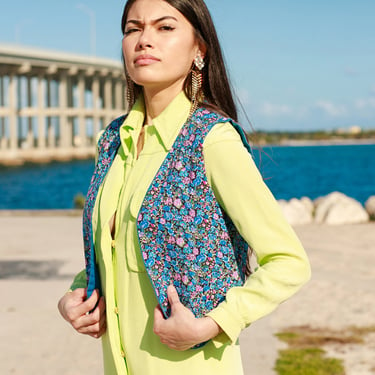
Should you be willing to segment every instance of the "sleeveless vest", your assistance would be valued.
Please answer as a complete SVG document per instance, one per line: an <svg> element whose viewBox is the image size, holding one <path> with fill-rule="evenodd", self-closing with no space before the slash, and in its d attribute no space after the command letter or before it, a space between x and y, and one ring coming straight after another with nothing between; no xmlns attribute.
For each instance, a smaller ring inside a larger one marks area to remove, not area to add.
<svg viewBox="0 0 375 375"><path fill-rule="evenodd" d="M171 283L176 287L181 302L193 312L196 317L202 317L224 300L227 292L231 287L244 285L248 245L238 232L230 218L219 205L209 184L206 175L203 154L203 142L209 131L218 123L230 122L239 132L245 146L251 151L241 128L231 120L205 109L201 108L183 126L172 147L150 185L140 209L137 220L137 229L142 258L161 308L166 318L170 315L170 311L167 294L167 288ZM86 268L89 296L95 288L100 288L99 274L96 266L91 219L92 212L99 187L112 163L120 144L119 129L124 120L124 116L111 123L104 132L99 141L99 156L89 190L84 211L83 222Z"/></svg>

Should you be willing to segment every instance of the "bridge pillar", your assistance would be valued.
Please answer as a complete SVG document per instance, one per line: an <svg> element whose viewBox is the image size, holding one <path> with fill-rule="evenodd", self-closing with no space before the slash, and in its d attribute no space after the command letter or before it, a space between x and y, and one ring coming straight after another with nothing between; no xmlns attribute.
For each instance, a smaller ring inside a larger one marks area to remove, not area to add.
<svg viewBox="0 0 375 375"><path fill-rule="evenodd" d="M37 97L38 109L38 138L37 147L40 149L45 149L46 147L46 118L45 114L44 95L43 82L44 82L43 78L44 78L42 74L38 75L37 93L38 99Z"/></svg>
<svg viewBox="0 0 375 375"><path fill-rule="evenodd" d="M11 72L9 75L9 136L10 138L9 147L11 151L16 151L18 147L18 137L17 108L17 90L16 86L17 84L15 75Z"/></svg>
<svg viewBox="0 0 375 375"><path fill-rule="evenodd" d="M86 88L85 78L84 74L81 72L78 76L78 125L79 129L78 132L78 141L79 139L77 146L81 146L82 147L86 145L86 122L84 114L85 104L85 86Z"/></svg>
<svg viewBox="0 0 375 375"><path fill-rule="evenodd" d="M62 73L60 76L59 89L59 101L60 123L60 147L65 148L70 148L72 145L72 132L71 125L68 120L67 112L68 106L68 79L66 73Z"/></svg>

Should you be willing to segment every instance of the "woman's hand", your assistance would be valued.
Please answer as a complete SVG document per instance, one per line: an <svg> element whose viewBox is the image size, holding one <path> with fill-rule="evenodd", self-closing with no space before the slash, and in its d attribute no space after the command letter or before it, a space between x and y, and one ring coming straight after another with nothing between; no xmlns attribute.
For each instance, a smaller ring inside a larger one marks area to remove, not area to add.
<svg viewBox="0 0 375 375"><path fill-rule="evenodd" d="M215 321L209 317L195 318L194 314L180 302L178 294L174 286L170 285L167 291L169 300L171 307L171 315L166 321L159 306L156 307L154 313L154 333L159 336L162 343L175 350L182 351L189 349L216 336L221 332L221 328L217 325Z"/></svg>
<svg viewBox="0 0 375 375"><path fill-rule="evenodd" d="M105 304L104 297L99 298L99 294L98 289L94 291L90 298L86 299L86 289L82 288L79 288L71 292L66 293L60 300L58 304L58 308L64 319L70 323L77 332L88 335L95 338L98 338L102 336L106 329Z"/></svg>

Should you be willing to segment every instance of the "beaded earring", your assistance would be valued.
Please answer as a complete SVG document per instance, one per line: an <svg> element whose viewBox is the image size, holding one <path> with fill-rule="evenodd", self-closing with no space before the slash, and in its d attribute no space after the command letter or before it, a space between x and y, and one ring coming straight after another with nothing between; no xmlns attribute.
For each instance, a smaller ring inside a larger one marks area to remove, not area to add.
<svg viewBox="0 0 375 375"><path fill-rule="evenodd" d="M198 105L203 99L202 85L203 79L201 71L205 65L204 61L200 53L195 57L193 67L191 71L191 99L192 105L189 114L189 118L193 114L198 107Z"/></svg>

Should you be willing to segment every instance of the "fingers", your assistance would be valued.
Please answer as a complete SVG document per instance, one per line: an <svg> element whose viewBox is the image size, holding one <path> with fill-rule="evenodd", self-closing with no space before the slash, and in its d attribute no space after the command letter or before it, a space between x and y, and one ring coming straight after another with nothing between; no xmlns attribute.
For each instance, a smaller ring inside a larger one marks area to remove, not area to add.
<svg viewBox="0 0 375 375"><path fill-rule="evenodd" d="M69 293L62 298L59 303L59 309L64 318L70 323L77 332L98 338L105 332L106 328L105 301L104 297L100 298L98 290L95 290L90 298L86 299L86 289L78 289L70 293Z"/></svg>
<svg viewBox="0 0 375 375"><path fill-rule="evenodd" d="M90 297L88 299L78 306L77 307L76 312L78 315L82 315L93 310L97 304L100 297L99 291L98 290L94 290L94 291Z"/></svg>
<svg viewBox="0 0 375 375"><path fill-rule="evenodd" d="M159 305L154 309L154 324L153 329L155 334L160 335L161 331L161 327L164 321L164 316L162 311Z"/></svg>
<svg viewBox="0 0 375 375"><path fill-rule="evenodd" d="M173 285L169 285L167 290L168 298L169 302L171 306L172 309L173 307L173 305L180 304L180 300L176 289Z"/></svg>
<svg viewBox="0 0 375 375"><path fill-rule="evenodd" d="M72 322L73 327L80 333L89 335L93 337L98 338L105 332L106 328L105 302L104 297L103 296L99 301L98 305L93 312L81 316L76 320Z"/></svg>

